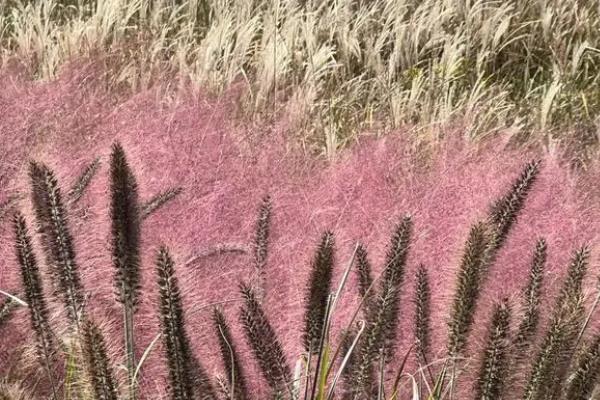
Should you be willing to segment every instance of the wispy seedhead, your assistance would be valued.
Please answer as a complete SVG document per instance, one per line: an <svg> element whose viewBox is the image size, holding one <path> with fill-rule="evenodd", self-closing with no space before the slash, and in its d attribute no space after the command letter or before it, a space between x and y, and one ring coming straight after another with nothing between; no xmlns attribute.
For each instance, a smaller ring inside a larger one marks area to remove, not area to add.
<svg viewBox="0 0 600 400"><path fill-rule="evenodd" d="M140 216L143 220L163 206L168 202L183 192L183 188L177 187L175 188L170 188L157 194L147 201L141 205Z"/></svg>
<svg viewBox="0 0 600 400"><path fill-rule="evenodd" d="M56 393L54 388L53 377L51 370L52 360L56 350L53 332L49 323L48 310L42 287L41 279L36 259L34 254L24 216L20 212L16 212L13 220L16 242L16 251L17 259L20 269L23 286L25 293L25 298L28 304L32 329L35 335L37 354L41 364L46 369L54 391L54 397L56 400Z"/></svg>
<svg viewBox="0 0 600 400"><path fill-rule="evenodd" d="M157 255L156 268L158 279L158 285L160 297L159 308L159 314L163 341L165 346L169 377L169 391L171 400L192 400L194 396L192 377L191 347L185 331L183 309L177 279L174 272L174 263L165 247L161 247Z"/></svg>
<svg viewBox="0 0 600 400"><path fill-rule="evenodd" d="M536 244L535 250L531 264L527 286L524 288L522 296L523 300L523 316L519 325L515 340L515 345L520 357L525 355L524 353L535 334L539 323L539 309L541 290L543 279L543 274L545 267L547 256L547 246L544 239L539 239Z"/></svg>
<svg viewBox="0 0 600 400"><path fill-rule="evenodd" d="M480 293L482 277L488 259L489 237L488 228L486 224L481 222L476 224L471 228L464 252L458 271L457 283L450 315L449 331L448 354L453 357L458 355L464 348L466 344L468 335L472 326L475 309Z"/></svg>
<svg viewBox="0 0 600 400"><path fill-rule="evenodd" d="M67 212L63 204L60 187L53 173L45 164L30 162L29 173L32 186L32 198L38 229L41 235L41 240L48 264L61 296L68 316L72 322L77 323L83 310L84 299L82 286L77 264L75 258L75 248L68 224Z"/></svg>
<svg viewBox="0 0 600 400"><path fill-rule="evenodd" d="M539 173L540 160L535 160L526 164L520 175L514 182L509 192L494 202L489 212L490 225L493 229L493 234L490 241L490 246L492 250L496 250L502 246L511 228L514 224L534 183Z"/></svg>
<svg viewBox="0 0 600 400"><path fill-rule="evenodd" d="M328 299L330 292L334 261L334 254L335 248L334 235L327 230L322 236L321 240L311 265L311 272L305 298L305 321L303 335L304 350L313 353L318 352L325 323Z"/></svg>
<svg viewBox="0 0 600 400"><path fill-rule="evenodd" d="M426 268L421 263L416 275L415 302L416 313L415 311L414 333L416 342L415 347L415 351L420 362L426 365L430 348L430 315L431 311L430 309L431 295L430 290L429 279Z"/></svg>
<svg viewBox="0 0 600 400"><path fill-rule="evenodd" d="M574 255L570 263L567 275L556 302L549 327L534 363L525 391L524 400L538 400L545 399L549 393L558 393L563 390L563 386L566 374L583 321L583 305L582 282L586 272L588 263L589 251L587 247L582 247Z"/></svg>
<svg viewBox="0 0 600 400"><path fill-rule="evenodd" d="M71 203L75 203L79 201L85 192L91 182L93 178L96 174L100 166L100 158L96 157L91 163L87 164L83 171L81 173L76 179L72 185L68 193L68 197Z"/></svg>
<svg viewBox="0 0 600 400"><path fill-rule="evenodd" d="M140 262L139 252L140 240L140 219L138 207L138 199L137 184L131 168L127 162L123 148L118 143L113 145L111 157L110 174L111 179L110 184L111 207L110 211L112 239L111 237L113 264L116 270L116 281L119 301L130 308L137 306L140 288L139 266Z"/></svg>
<svg viewBox="0 0 600 400"><path fill-rule="evenodd" d="M482 363L479 372L475 387L475 399L488 400L496 400L501 399L508 370L510 309L506 299L499 304L495 305L493 313Z"/></svg>
<svg viewBox="0 0 600 400"><path fill-rule="evenodd" d="M242 400L249 398L244 375L236 348L234 344L228 323L223 313L216 307L213 313L213 323L215 328L215 332L218 338L222 362L224 366L229 389L228 391L235 394L235 399Z"/></svg>
<svg viewBox="0 0 600 400"><path fill-rule="evenodd" d="M565 398L569 400L588 400L592 394L600 378L600 334L596 333L592 342L588 345L576 366L565 391Z"/></svg>
<svg viewBox="0 0 600 400"><path fill-rule="evenodd" d="M249 286L242 284L240 289L244 300L244 305L241 310L240 319L248 342L258 362L264 377L269 385L273 390L275 394L284 392L291 381L291 370L286 360L281 344L256 297L254 292Z"/></svg>
<svg viewBox="0 0 600 400"><path fill-rule="evenodd" d="M82 330L83 343L82 341L83 353L87 364L87 368L95 396L95 400L118 400L117 386L107 353L104 338L100 330L91 320L88 319L83 323Z"/></svg>

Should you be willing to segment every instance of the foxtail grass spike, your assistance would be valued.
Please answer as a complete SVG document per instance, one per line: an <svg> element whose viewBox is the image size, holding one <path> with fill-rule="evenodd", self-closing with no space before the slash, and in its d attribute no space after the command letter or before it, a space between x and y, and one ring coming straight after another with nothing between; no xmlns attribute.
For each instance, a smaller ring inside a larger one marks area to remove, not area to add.
<svg viewBox="0 0 600 400"><path fill-rule="evenodd" d="M600 334L597 333L592 342L586 349L579 361L574 371L565 393L565 398L569 400L588 400L591 396L600 378Z"/></svg>
<svg viewBox="0 0 600 400"><path fill-rule="evenodd" d="M183 189L179 187L171 188L159 193L144 203L141 207L140 215L143 220L163 206L168 202L183 192Z"/></svg>
<svg viewBox="0 0 600 400"><path fill-rule="evenodd" d="M16 242L16 253L25 294L25 298L28 305L32 329L35 335L37 355L41 364L45 368L52 387L54 399L57 399L57 397L52 370L52 360L56 350L53 332L49 324L48 309L42 287L41 279L36 259L34 254L25 219L21 213L17 212L14 217L14 227Z"/></svg>
<svg viewBox="0 0 600 400"><path fill-rule="evenodd" d="M334 254L335 248L334 237L331 232L326 231L322 237L311 266L311 272L309 280L309 286L305 298L305 325L303 335L304 350L308 352L316 353L320 346L320 342L324 326L328 297L330 292L334 261Z"/></svg>
<svg viewBox="0 0 600 400"><path fill-rule="evenodd" d="M88 370L96 400L118 400L117 386L112 368L109 361L103 336L99 328L92 322L89 319L84 322L82 327L83 335L83 353L87 363Z"/></svg>
<svg viewBox="0 0 600 400"><path fill-rule="evenodd" d="M17 201L23 198L25 196L21 193L20 193L13 195L9 196L6 200L0 203L0 221L12 212Z"/></svg>
<svg viewBox="0 0 600 400"><path fill-rule="evenodd" d="M254 291L248 286L243 284L241 287L241 292L244 299L244 305L241 310L240 319L248 342L258 362L260 368L265 379L275 394L283 394L288 386L291 382L291 370L286 360L281 344L277 337L260 304L256 298Z"/></svg>
<svg viewBox="0 0 600 400"><path fill-rule="evenodd" d="M449 325L449 331L448 354L452 357L458 356L463 350L473 323L473 318L477 302L479 297L483 271L485 270L489 240L488 230L486 224L482 223L478 223L471 228L464 252L458 271L458 275L456 289L454 296Z"/></svg>
<svg viewBox="0 0 600 400"><path fill-rule="evenodd" d="M379 292L373 302L366 317L366 326L364 334L359 344L356 367L352 378L355 383L356 394L361 398L372 396L372 390L375 384L374 371L374 362L382 356L387 363L392 359L399 309L399 301L400 289L404 276L404 270L409 248L412 225L411 217L406 216L397 226L388 249Z"/></svg>
<svg viewBox="0 0 600 400"><path fill-rule="evenodd" d="M160 295L159 312L163 341L166 353L169 378L169 384L170 400L193 400L193 395L191 351L188 338L185 331L183 309L177 279L174 273L174 264L166 248L162 247L158 253L156 264L157 269L159 293Z"/></svg>
<svg viewBox="0 0 600 400"><path fill-rule="evenodd" d="M496 400L501 399L508 370L510 310L507 299L500 304L495 306L492 318L483 360L480 369L475 390L476 395L475 398L479 400Z"/></svg>
<svg viewBox="0 0 600 400"><path fill-rule="evenodd" d="M561 391L570 361L570 354L575 351L574 346L583 322L583 305L582 282L587 270L589 251L586 246L576 252L569 265L568 272L555 304L550 324L534 363L524 394L523 400L540 400L545 399L550 395Z"/></svg>
<svg viewBox="0 0 600 400"><path fill-rule="evenodd" d="M382 318L382 343L376 344L383 349L383 353L387 362L391 361L393 357L399 313L400 291L405 275L405 270L412 232L412 218L409 216L405 216L397 227L387 252L386 263L383 272L383 276L380 282L380 293L389 293L389 300L374 306L379 308ZM382 299L388 296L383 294Z"/></svg>
<svg viewBox="0 0 600 400"><path fill-rule="evenodd" d="M3 325L9 321L18 305L16 301L8 297L0 303L0 330Z"/></svg>
<svg viewBox="0 0 600 400"><path fill-rule="evenodd" d="M539 173L540 160L535 160L526 164L520 175L514 182L509 192L497 200L491 207L489 217L494 230L490 246L492 250L497 250L504 242L511 228L514 224L535 181Z"/></svg>
<svg viewBox="0 0 600 400"><path fill-rule="evenodd" d="M430 346L430 307L431 295L428 275L425 267L421 264L418 269L416 277L415 300L415 338L416 339L415 350L420 363L427 364L427 362Z"/></svg>
<svg viewBox="0 0 600 400"><path fill-rule="evenodd" d="M227 400L232 400L234 399L232 395L231 388L230 384L229 384L227 379L222 376L218 376L216 377L217 389L220 394L222 399Z"/></svg>
<svg viewBox="0 0 600 400"><path fill-rule="evenodd" d="M354 350L349 356L348 361L341 375L343 385L343 389L341 398L344 400L350 400L353 398L353 394L357 392L358 388L355 387L355 383L353 378L356 372L357 362L357 353ZM342 335L341 350L341 358L343 359L351 350L352 344L356 337L357 333L356 329L351 329Z"/></svg>
<svg viewBox="0 0 600 400"><path fill-rule="evenodd" d="M216 307L213 313L213 321L216 333L219 341L219 345L223 364L225 368L226 376L229 386L231 392L235 394L235 399L242 400L249 398L244 376L238 354L234 345L229 326L223 313Z"/></svg>
<svg viewBox="0 0 600 400"><path fill-rule="evenodd" d="M115 268L115 282L119 300L123 306L124 330L127 362L126 366L129 373L129 400L135 400L136 396L133 378L135 366L135 345L133 329L135 310L138 302L140 287L140 258L139 254L140 236L140 222L137 185L132 171L127 162L123 148L118 143L113 145L110 166L110 187L111 203L110 212L112 237L111 241L112 253L112 261Z"/></svg>
<svg viewBox="0 0 600 400"><path fill-rule="evenodd" d="M270 195L266 195L262 200L258 212L258 216L256 221L254 242L253 247L254 266L256 277L258 281L256 285L258 297L262 299L265 294L265 283L266 268L271 220L272 216L272 204Z"/></svg>
<svg viewBox="0 0 600 400"><path fill-rule="evenodd" d="M208 375L204 368L200 363L196 356L192 354L190 355L191 371L191 379L194 396L193 398L199 400L217 400L218 398Z"/></svg>
<svg viewBox="0 0 600 400"><path fill-rule="evenodd" d="M364 314L369 315L369 308L372 307L373 300L375 296L374 291L372 288L373 281L371 263L369 262L366 248L362 244L358 244L356 251L356 269L358 277L358 288L361 299L363 299L363 309L365 310Z"/></svg>
<svg viewBox="0 0 600 400"><path fill-rule="evenodd" d="M539 239L536 244L535 250L531 264L528 283L523 292L523 316L519 325L515 340L515 344L519 357L524 356L524 353L535 334L539 323L539 308L541 291L543 280L543 274L547 257L547 246L544 239Z"/></svg>
<svg viewBox="0 0 600 400"><path fill-rule="evenodd" d="M67 214L63 204L60 188L53 172L43 164L32 162L29 171L32 187L32 197L38 228L41 235L43 248L48 262L70 320L77 325L83 309L84 298L82 286L77 264L75 258L75 250L73 240L68 225Z"/></svg>
<svg viewBox="0 0 600 400"><path fill-rule="evenodd" d="M79 201L85 192L92 180L96 174L100 166L100 158L95 158L92 162L87 165L82 172L76 179L68 193L68 197L71 203L75 203Z"/></svg>
<svg viewBox="0 0 600 400"><path fill-rule="evenodd" d="M566 326L568 321L559 318L552 321L539 351L533 364L533 368L524 392L523 400L539 400L546 399L555 384L553 377L554 371L558 366L558 359L564 348L568 334Z"/></svg>

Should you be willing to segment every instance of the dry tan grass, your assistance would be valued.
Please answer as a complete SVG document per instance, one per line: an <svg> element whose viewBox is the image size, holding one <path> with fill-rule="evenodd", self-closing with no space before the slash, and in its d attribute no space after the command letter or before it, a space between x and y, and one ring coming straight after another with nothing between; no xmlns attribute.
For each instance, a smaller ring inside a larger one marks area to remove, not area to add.
<svg viewBox="0 0 600 400"><path fill-rule="evenodd" d="M551 139L575 122L595 131L600 102L598 94L600 18L597 2L590 0L528 0L524 1L468 0L379 0L367 1L262 0L244 1L218 0L95 0L10 0L0 3L1 60L7 60L14 56L25 62L39 79L53 79L64 62L81 56L106 58L112 66L109 83L138 90L151 86L162 76L179 76L178 85L195 85L221 92L239 81L246 87L241 104L252 115L276 111L296 115L295 122L311 143L330 156L360 130L375 127L416 126L414 133L428 139L436 135L438 126L460 120L465 126L464 135L478 139L502 129L520 139L542 131Z"/></svg>

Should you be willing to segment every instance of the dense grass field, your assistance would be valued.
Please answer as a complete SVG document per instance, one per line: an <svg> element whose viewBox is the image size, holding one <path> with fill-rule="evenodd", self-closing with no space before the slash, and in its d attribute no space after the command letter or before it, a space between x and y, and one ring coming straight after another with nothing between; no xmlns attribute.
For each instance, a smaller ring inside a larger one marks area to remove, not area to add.
<svg viewBox="0 0 600 400"><path fill-rule="evenodd" d="M265 400L600 400L599 239L600 203L598 147L599 5L591 1L346 0L304 1L0 0L0 311L0 400Z"/></svg>
<svg viewBox="0 0 600 400"><path fill-rule="evenodd" d="M497 1L493 0L338 0L334 1L278 0L231 1L227 0L42 0L38 1L6 0L0 4L0 38L3 64L10 64L37 79L52 80L66 63L73 60L91 60L100 66L106 85L114 89L136 92L161 84L173 90L193 87L219 94L237 87L241 112L253 117L286 116L293 125L294 133L312 149L330 156L365 130L385 131L402 127L426 141L436 140L441 125L458 124L465 138L482 138L501 131L517 142L529 139L586 148L595 144L599 109L600 13L596 0L558 0Z"/></svg>

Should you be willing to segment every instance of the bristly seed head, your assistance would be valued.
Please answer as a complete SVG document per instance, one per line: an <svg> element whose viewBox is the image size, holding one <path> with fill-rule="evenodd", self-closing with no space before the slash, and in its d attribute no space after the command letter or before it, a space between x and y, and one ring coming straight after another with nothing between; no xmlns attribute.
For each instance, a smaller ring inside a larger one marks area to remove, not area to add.
<svg viewBox="0 0 600 400"><path fill-rule="evenodd" d="M335 248L334 235L327 230L322 237L311 266L311 273L305 299L306 303L305 308L305 325L303 335L303 340L305 351L315 353L319 350L322 333L325 326L325 322L328 299L330 292L334 261L334 254Z"/></svg>
<svg viewBox="0 0 600 400"><path fill-rule="evenodd" d="M69 229L66 209L63 204L60 188L53 172L45 164L31 162L29 171L32 187L32 197L38 229L41 235L43 249L54 280L61 295L69 318L73 322L77 322L82 315L84 301L83 290L75 257L75 250L73 240Z"/></svg>
<svg viewBox="0 0 600 400"><path fill-rule="evenodd" d="M85 357L96 400L118 400L117 386L107 353L104 339L100 330L91 320L87 319L82 326L83 340L83 353Z"/></svg>
<svg viewBox="0 0 600 400"><path fill-rule="evenodd" d="M277 337L260 304L257 300L254 292L249 286L242 284L240 288L244 302L240 316L240 320L244 329L247 340L258 362L264 377L275 394L282 394L291 382L291 370L287 362L280 342Z"/></svg>
<svg viewBox="0 0 600 400"><path fill-rule="evenodd" d="M140 286L139 268L140 222L137 187L135 178L127 162L123 148L118 143L113 145L110 168L111 184L110 182L111 205L110 213L112 228L112 255L113 263L116 269L116 280L119 302L134 308L138 301Z"/></svg>
<svg viewBox="0 0 600 400"><path fill-rule="evenodd" d="M14 215L14 228L16 240L16 250L17 258L21 271L21 276L25 293L25 297L30 313L31 324L37 341L37 354L43 366L47 365L55 352L55 348L54 335L49 323L48 314L48 310L45 297L43 292L41 279L36 259L34 254L24 216L18 212Z"/></svg>

